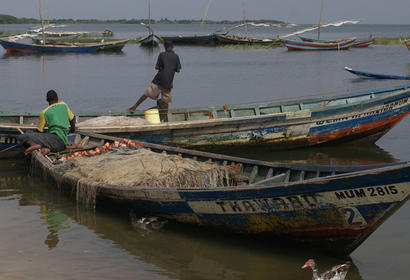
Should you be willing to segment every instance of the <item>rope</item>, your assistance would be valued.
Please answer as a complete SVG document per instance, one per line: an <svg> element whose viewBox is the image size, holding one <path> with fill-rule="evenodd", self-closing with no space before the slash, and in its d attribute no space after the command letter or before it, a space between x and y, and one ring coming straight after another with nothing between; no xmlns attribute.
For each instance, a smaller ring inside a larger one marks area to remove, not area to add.
<svg viewBox="0 0 410 280"><path fill-rule="evenodd" d="M207 5L206 8L206 9L202 18L202 20L200 26L198 30L197 35L198 37L200 34L200 32L204 23L205 19L206 19L209 8L212 1L213 0L209 0Z"/></svg>
<svg viewBox="0 0 410 280"><path fill-rule="evenodd" d="M17 145L14 145L10 147L4 149L0 151L0 153L2 153L10 150L18 146L19 146L19 144L15 144Z"/></svg>

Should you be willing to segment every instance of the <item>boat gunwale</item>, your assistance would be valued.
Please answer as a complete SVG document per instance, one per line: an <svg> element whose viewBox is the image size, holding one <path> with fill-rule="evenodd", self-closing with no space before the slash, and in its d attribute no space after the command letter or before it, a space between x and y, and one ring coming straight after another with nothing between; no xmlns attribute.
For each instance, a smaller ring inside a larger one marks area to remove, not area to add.
<svg viewBox="0 0 410 280"><path fill-rule="evenodd" d="M260 185L248 184L241 186L230 186L207 188L157 188L137 186L125 186L94 182L96 181L83 181L80 183L84 184L96 186L100 189L111 191L113 190L126 192L139 191L148 191L197 192L213 192L232 191L239 190L243 191L250 190L260 190L272 188L289 187L300 184L310 184L344 178L348 178L400 169L407 166L410 166L410 162L401 162L384 164L364 165L353 166L351 165L323 165L317 164L311 165L268 162L224 155L186 149L144 142L136 142L141 144L143 148L170 152L176 154L182 154L189 155L189 158L197 157L219 161L224 161L268 168L275 168L299 171L342 172L343 173L289 182L279 182L267 185ZM77 183L84 179L72 175L57 171L58 164L54 164L39 152L37 150L32 156L47 168L51 172L59 175L61 181L67 178ZM117 141L122 139L120 138L97 134L80 132L78 134L108 141Z"/></svg>
<svg viewBox="0 0 410 280"><path fill-rule="evenodd" d="M410 83L404 83L394 86L370 89L351 92L348 91L342 94L337 95L308 97L303 99L297 99L301 97L283 100L276 100L256 102L232 104L220 106L208 106L190 107L169 109L169 114L178 113L184 113L208 111L219 110L229 110L253 108L265 106L268 107L293 105L297 105L307 103L311 103L323 101L328 101L332 99L354 98L374 94L382 94L391 92L391 95L400 94L398 91L405 91L410 90ZM144 115L144 111L142 109L141 111L137 111L133 114L126 112L75 112L76 115L84 117L101 115L136 116ZM0 117L16 117L21 116L26 117L35 116L39 116L40 112L24 112L0 111ZM311 109L312 110L334 109L340 106L342 107L355 105L359 103L363 103L369 101L373 101L380 98L384 98L390 94L385 95L367 100L363 100L352 103L326 107ZM286 112L282 112L280 113L275 113L249 117L264 117L276 114L286 114ZM234 118L225 118L229 120ZM233 117L237 119L241 117ZM302 109L297 112L303 111Z"/></svg>
<svg viewBox="0 0 410 280"><path fill-rule="evenodd" d="M234 117L196 120L174 121L158 124L130 125L124 126L118 125L112 126L108 125L100 126L79 126L80 129L90 131L97 131L101 133L106 132L117 132L121 131L130 132L136 129L141 132L150 131L158 131L166 129L190 129L198 127L209 127L221 125L230 125L238 122L251 120L256 123L262 123L263 119L276 118L280 119L269 121L276 121L278 125L301 125L315 121L326 120L332 113L335 117L348 111L353 111L357 112L361 110L368 110L383 103L393 102L388 99L394 99L396 96L410 93L410 89L400 90L389 94L366 100L359 101L356 103L350 103L307 110L301 110L297 112L310 112L310 116L306 116L302 115L296 118L286 118L286 116L294 112L273 113L271 114ZM35 129L35 125L12 123L0 123L1 128L5 129L18 127L24 129ZM93 115L90 113L86 115L76 114L79 118L105 115L106 116L131 116L125 113L117 115L113 113L109 114L97 113ZM29 115L5 115L4 112L0 112L0 117L18 117L20 116L33 117L39 116L35 114ZM136 113L135 117L141 116ZM247 129L245 126L241 131ZM284 117L283 120L279 118Z"/></svg>

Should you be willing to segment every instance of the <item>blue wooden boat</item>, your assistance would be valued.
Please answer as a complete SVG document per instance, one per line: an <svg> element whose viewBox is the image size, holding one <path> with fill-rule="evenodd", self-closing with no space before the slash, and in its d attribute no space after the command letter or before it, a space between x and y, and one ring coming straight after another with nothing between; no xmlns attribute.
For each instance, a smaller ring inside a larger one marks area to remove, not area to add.
<svg viewBox="0 0 410 280"><path fill-rule="evenodd" d="M345 70L351 73L360 77L366 78L379 79L385 79L404 80L410 80L410 76L402 76L386 74L377 73L361 71L355 70L351 68L347 67L344 67Z"/></svg>
<svg viewBox="0 0 410 280"><path fill-rule="evenodd" d="M348 141L375 142L399 122L408 115L410 107L410 83L401 85L381 88L376 88L327 96L320 96L297 99L233 105L224 105L207 107L171 109L168 112L168 123L127 126L81 126L81 121L101 116L115 116L144 117L144 111L138 111L133 115L121 112L75 113L80 123L79 127L84 131L108 134L114 136L131 138L142 141L187 147L227 147L247 145L265 145L270 149L287 149ZM39 112L0 112L0 148L6 148L17 141L18 128L24 131L33 130L38 120Z"/></svg>
<svg viewBox="0 0 410 280"><path fill-rule="evenodd" d="M111 185L65 174L64 168L59 168L59 164L54 155L47 158L35 151L31 160L32 169L36 175L47 180L79 201L91 207L103 208L106 203L135 210L140 214L154 215L184 223L220 230L250 235L261 235L267 238L272 237L278 240L284 239L312 246L317 249L348 254L356 248L389 217L410 198L410 163L406 162L373 166L342 166L328 165L322 166L274 163L252 160L141 142L141 146L157 153L176 155L202 162L211 162L222 168L229 169L233 166L243 180L240 184L228 183L215 186L175 188L169 187L159 188L134 185ZM113 137L86 133L80 133L76 140L80 144L86 136L89 146L92 142L99 146L106 141L110 142L121 139ZM56 157L65 156L64 152Z"/></svg>
<svg viewBox="0 0 410 280"><path fill-rule="evenodd" d="M353 38L355 39L355 43L352 46L352 47L359 48L369 47L371 45L375 42L375 39L374 38L370 36L369 38ZM320 40L306 37L300 36L298 36L302 41L307 42L314 42L331 43L335 43L344 41L349 39L333 40Z"/></svg>
<svg viewBox="0 0 410 280"><path fill-rule="evenodd" d="M0 43L3 47L8 53L64 53L68 52L73 53L85 53L96 52L102 50L115 50L122 49L129 40L123 40L110 42L100 43L81 43L65 44L61 43L49 44L33 44L17 42L12 41L5 39L0 39Z"/></svg>
<svg viewBox="0 0 410 280"><path fill-rule="evenodd" d="M318 51L319 50L346 50L353 46L355 43L355 39L350 39L341 41L333 42L307 42L295 40L285 39L281 39L281 42L290 50Z"/></svg>

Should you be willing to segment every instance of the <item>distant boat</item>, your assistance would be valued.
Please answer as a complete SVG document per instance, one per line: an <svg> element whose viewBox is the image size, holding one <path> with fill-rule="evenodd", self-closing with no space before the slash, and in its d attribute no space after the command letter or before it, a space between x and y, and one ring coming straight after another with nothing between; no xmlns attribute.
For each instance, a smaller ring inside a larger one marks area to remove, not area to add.
<svg viewBox="0 0 410 280"><path fill-rule="evenodd" d="M141 25L142 25L148 29L149 33L149 35L145 37L138 41L142 47L157 47L159 44L160 38L154 35L154 33L151 27L151 15L150 0L148 0L148 25L141 23Z"/></svg>
<svg viewBox="0 0 410 280"><path fill-rule="evenodd" d="M244 37L235 36L229 35L216 34L215 37L217 43L220 44L228 44L249 45L275 45L279 46L281 44L281 40L279 39L254 38Z"/></svg>
<svg viewBox="0 0 410 280"><path fill-rule="evenodd" d="M161 36L161 38L165 41L170 41L174 44L179 45L210 45L214 44L215 40L215 34L207 34L205 35L186 35L166 36Z"/></svg>
<svg viewBox="0 0 410 280"><path fill-rule="evenodd" d="M361 71L353 70L353 69L348 67L344 67L345 70L351 73L361 77L377 79L387 79L406 80L410 80L410 76L403 76L384 74L376 73Z"/></svg>
<svg viewBox="0 0 410 280"><path fill-rule="evenodd" d="M346 50L350 48L355 43L355 39L353 39L337 42L324 43L320 42L307 42L296 40L282 39L281 41L290 51L293 50L315 51L322 50Z"/></svg>
<svg viewBox="0 0 410 280"><path fill-rule="evenodd" d="M157 36L153 34L149 34L149 35L143 38L138 41L139 42L141 46L146 47L155 47L159 45L160 38Z"/></svg>
<svg viewBox="0 0 410 280"><path fill-rule="evenodd" d="M5 39L0 39L0 43L3 47L8 53L64 53L68 52L75 53L85 53L103 51L120 51L125 45L129 40L121 40L108 42L96 43L60 43L38 44L33 43L33 44L18 42L13 41Z"/></svg>
<svg viewBox="0 0 410 280"><path fill-rule="evenodd" d="M410 52L410 38L409 40L405 40L405 44Z"/></svg>
<svg viewBox="0 0 410 280"><path fill-rule="evenodd" d="M344 41L352 39L355 39L355 43L350 47L354 47L361 48L368 47L372 44L373 44L375 40L374 38L370 36L369 38L353 38L334 40L319 40L311 38L304 37L302 36L298 36L302 41L307 42L312 42L331 43L335 43Z"/></svg>

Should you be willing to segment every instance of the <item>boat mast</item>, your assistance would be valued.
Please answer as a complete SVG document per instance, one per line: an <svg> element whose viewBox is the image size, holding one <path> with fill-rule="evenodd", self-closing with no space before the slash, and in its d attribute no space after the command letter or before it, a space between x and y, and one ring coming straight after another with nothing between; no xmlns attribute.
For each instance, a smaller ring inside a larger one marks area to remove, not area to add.
<svg viewBox="0 0 410 280"><path fill-rule="evenodd" d="M321 3L321 7L320 16L318 28L318 40L320 40L320 32L322 20L322 17L324 5L324 0L322 0Z"/></svg>
<svg viewBox="0 0 410 280"><path fill-rule="evenodd" d="M42 37L43 39L42 44L45 45L45 40L44 23L44 18L43 13L42 2L43 1L39 0L40 17L41 23Z"/></svg>
<svg viewBox="0 0 410 280"><path fill-rule="evenodd" d="M198 37L200 34L200 32L204 23L205 19L206 19L209 8L212 1L213 0L209 0L207 5L206 8L206 9L202 18L202 20L198 30L197 35Z"/></svg>
<svg viewBox="0 0 410 280"><path fill-rule="evenodd" d="M247 40L248 38L248 32L246 20L246 0L242 0L243 17L244 25L244 29L246 37Z"/></svg>
<svg viewBox="0 0 410 280"><path fill-rule="evenodd" d="M150 34L152 34L151 27L151 14L150 9L151 11L150 6L150 0L148 0L148 13L149 11L148 25Z"/></svg>

